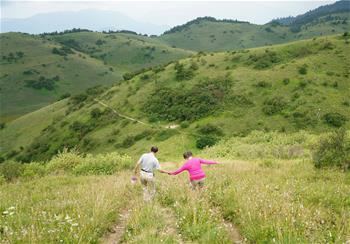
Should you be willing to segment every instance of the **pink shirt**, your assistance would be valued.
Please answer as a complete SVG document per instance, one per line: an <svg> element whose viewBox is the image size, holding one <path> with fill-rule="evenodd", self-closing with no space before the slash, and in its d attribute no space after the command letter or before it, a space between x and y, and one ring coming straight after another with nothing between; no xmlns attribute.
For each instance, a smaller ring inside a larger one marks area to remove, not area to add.
<svg viewBox="0 0 350 244"><path fill-rule="evenodd" d="M189 176L191 181L194 180L199 180L205 178L205 174L203 170L202 169L201 164L217 164L217 162L207 160L198 158L193 158L192 156L192 158L186 161L183 166L177 170L169 173L172 175L176 175L186 170L189 172Z"/></svg>

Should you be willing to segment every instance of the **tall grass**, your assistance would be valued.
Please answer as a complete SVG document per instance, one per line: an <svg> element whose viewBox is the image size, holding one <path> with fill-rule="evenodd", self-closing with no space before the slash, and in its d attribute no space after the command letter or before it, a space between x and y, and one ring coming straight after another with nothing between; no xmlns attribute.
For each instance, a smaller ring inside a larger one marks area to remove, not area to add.
<svg viewBox="0 0 350 244"><path fill-rule="evenodd" d="M0 243L95 243L117 219L118 211L126 205L135 192L134 189L128 187L128 174L122 173L116 176L102 176L98 177L94 176L85 177L55 176L50 176L35 180L16 184L6 184L6 186L0 188L0 211L2 214L0 217Z"/></svg>

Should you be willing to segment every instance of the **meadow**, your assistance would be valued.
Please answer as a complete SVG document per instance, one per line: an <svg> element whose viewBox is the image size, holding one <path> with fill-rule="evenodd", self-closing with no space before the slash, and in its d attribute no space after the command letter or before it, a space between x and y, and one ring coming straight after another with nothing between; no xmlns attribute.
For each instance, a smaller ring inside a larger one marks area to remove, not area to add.
<svg viewBox="0 0 350 244"><path fill-rule="evenodd" d="M350 238L349 212L350 174L337 168L315 168L312 162L313 145L319 140L320 136L300 132L292 135L281 133L268 133L256 132L246 137L239 137L224 141L200 153L201 157L217 159L223 164L204 168L207 174L206 188L198 193L190 190L186 173L177 177L157 174L157 195L152 203L147 204L142 201L141 186L130 184L131 169L134 163L129 156L116 154L84 155L74 151L66 151L56 156L46 163L35 163L22 165L21 173L6 182L3 177L0 193L0 209L2 213L0 222L1 238L4 243L104 243L115 225L121 224L122 233L119 240L126 243L229 243L234 240L249 243L343 243ZM179 166L179 162L164 162L162 168L173 169ZM247 154L260 148L265 151L255 154ZM4 174L3 164L0 171Z"/></svg>

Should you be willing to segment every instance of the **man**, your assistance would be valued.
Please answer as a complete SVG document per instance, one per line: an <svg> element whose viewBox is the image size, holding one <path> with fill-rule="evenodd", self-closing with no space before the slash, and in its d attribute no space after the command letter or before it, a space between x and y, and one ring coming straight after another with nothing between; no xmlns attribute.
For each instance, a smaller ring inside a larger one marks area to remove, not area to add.
<svg viewBox="0 0 350 244"><path fill-rule="evenodd" d="M155 185L154 171L158 169L161 173L165 171L160 170L160 165L155 155L158 151L158 149L156 146L152 146L151 151L148 153L143 154L138 161L135 167L134 172L134 177L136 180L136 176L138 173L140 167L140 175L141 183L143 187L143 195L144 201L148 201L152 200L156 192Z"/></svg>

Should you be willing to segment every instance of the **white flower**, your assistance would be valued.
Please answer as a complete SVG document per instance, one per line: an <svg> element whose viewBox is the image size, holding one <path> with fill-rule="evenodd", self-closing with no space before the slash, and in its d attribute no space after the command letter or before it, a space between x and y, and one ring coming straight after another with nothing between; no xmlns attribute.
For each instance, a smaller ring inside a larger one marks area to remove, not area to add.
<svg viewBox="0 0 350 244"><path fill-rule="evenodd" d="M3 211L3 213L1 214L5 215L9 214L9 211Z"/></svg>
<svg viewBox="0 0 350 244"><path fill-rule="evenodd" d="M16 207L12 206L7 209L9 210L14 210L15 208Z"/></svg>
<svg viewBox="0 0 350 244"><path fill-rule="evenodd" d="M74 227L78 226L78 223L73 223L72 226Z"/></svg>

